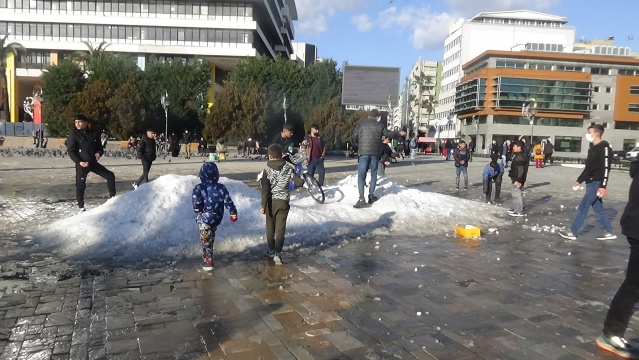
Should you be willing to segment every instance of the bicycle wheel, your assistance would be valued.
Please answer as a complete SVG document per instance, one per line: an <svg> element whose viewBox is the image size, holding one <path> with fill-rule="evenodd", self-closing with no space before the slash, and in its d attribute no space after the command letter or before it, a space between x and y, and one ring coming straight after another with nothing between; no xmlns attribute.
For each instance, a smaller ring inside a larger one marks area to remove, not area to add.
<svg viewBox="0 0 639 360"><path fill-rule="evenodd" d="M305 182L305 186L308 192L315 201L321 204L323 204L325 200L325 196L323 190L315 178L309 174L303 174L304 182Z"/></svg>

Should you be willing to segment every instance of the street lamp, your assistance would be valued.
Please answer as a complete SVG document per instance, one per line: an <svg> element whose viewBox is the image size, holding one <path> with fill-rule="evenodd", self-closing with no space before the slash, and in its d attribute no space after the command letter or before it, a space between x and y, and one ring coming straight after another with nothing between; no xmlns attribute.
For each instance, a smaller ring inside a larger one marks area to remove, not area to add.
<svg viewBox="0 0 639 360"><path fill-rule="evenodd" d="M284 120L286 124L287 122L287 105L286 96L284 95L282 106L284 111Z"/></svg>
<svg viewBox="0 0 639 360"><path fill-rule="evenodd" d="M529 146L532 148L533 144L534 124L535 116L538 111L536 99L532 98L530 99L526 99L522 106L522 115L527 121L528 119L531 126L531 131L530 142Z"/></svg>
<svg viewBox="0 0 639 360"><path fill-rule="evenodd" d="M168 110L170 103L168 99L168 93L165 89L162 94L160 99L161 105L164 110L165 114L165 140L164 138L165 144L165 151L168 151Z"/></svg>

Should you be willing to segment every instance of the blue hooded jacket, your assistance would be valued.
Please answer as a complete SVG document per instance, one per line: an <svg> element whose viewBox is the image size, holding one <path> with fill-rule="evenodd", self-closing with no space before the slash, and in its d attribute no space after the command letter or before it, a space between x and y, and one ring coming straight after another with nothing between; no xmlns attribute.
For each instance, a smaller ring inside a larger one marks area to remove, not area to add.
<svg viewBox="0 0 639 360"><path fill-rule="evenodd" d="M496 177L496 176L504 172L504 164L500 162L497 163L498 167L494 171L491 169L490 164L488 164L484 167L483 172L483 180L486 181L490 178Z"/></svg>
<svg viewBox="0 0 639 360"><path fill-rule="evenodd" d="M214 226L218 226L222 221L224 214L224 207L226 207L231 215L237 215L237 210L232 200L228 191L224 185L218 183L219 177L219 172L215 163L211 162L207 162L202 165L199 175L202 182L194 187L192 195L192 199L194 211L198 214L197 221Z"/></svg>

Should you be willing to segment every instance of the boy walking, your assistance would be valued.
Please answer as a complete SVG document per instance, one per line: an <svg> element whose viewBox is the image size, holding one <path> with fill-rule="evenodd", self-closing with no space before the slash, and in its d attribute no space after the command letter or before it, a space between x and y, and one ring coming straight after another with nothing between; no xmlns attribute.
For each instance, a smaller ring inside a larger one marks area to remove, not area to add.
<svg viewBox="0 0 639 360"><path fill-rule="evenodd" d="M495 185L495 192L494 203L502 203L502 200L500 198L501 187L504 171L504 164L493 161L484 167L482 178L483 176L483 191L486 195L486 203L491 203L492 184L494 181Z"/></svg>
<svg viewBox="0 0 639 360"><path fill-rule="evenodd" d="M526 156L522 152L524 145L521 141L515 141L512 146L513 158L511 164L511 168L509 172L509 176L512 182L511 194L513 198L513 208L508 210L509 215L513 217L521 217L525 216L523 212L524 205L523 204L523 200L522 187L526 180L526 165L528 161Z"/></svg>
<svg viewBox="0 0 639 360"><path fill-rule="evenodd" d="M584 169L572 188L577 188L582 182L586 181L586 190L584 196L577 209L577 215L571 226L570 231L566 232L557 232L562 237L569 240L576 240L576 235L583 224L588 213L589 208L592 207L596 215L603 230L603 235L596 238L599 240L613 240L618 237L612 233L612 226L603 206L603 199L607 194L607 187L612 159L612 151L608 142L601 139L604 132L604 126L599 124L594 124L589 127L585 138L593 144L588 151Z"/></svg>
<svg viewBox="0 0 639 360"><path fill-rule="evenodd" d="M268 248L267 255L273 259L275 265L282 265L281 253L283 248L286 229L286 223L290 207L290 200L289 185L292 179L295 186L303 186L303 180L295 174L293 166L282 158L283 156L282 146L279 144L273 144L268 147L268 158L267 167L257 176L261 187L261 206L260 213L266 215L266 236Z"/></svg>
<svg viewBox="0 0 639 360"><path fill-rule="evenodd" d="M156 158L156 150L157 148L155 138L155 133L152 129L148 129L145 134L141 139L138 144L137 152L138 156L142 163L143 168L143 172L141 176L137 181L133 183L133 188L137 189L139 185L149 182L148 175L153 162Z"/></svg>
<svg viewBox="0 0 639 360"><path fill-rule="evenodd" d="M218 183L219 177L219 171L215 163L211 162L205 162L201 167L199 175L201 183L195 186L192 193L192 201L194 210L197 215L197 220L201 242L203 247L203 253L202 257L204 262L203 269L207 271L213 270L213 246L215 238L215 233L222 220L225 206L230 214L230 219L233 223L238 220L237 210L226 187L222 184Z"/></svg>
<svg viewBox="0 0 639 360"><path fill-rule="evenodd" d="M459 190L460 178L460 174L463 173L464 177L464 182L466 191L468 188L468 163L470 159L470 152L467 148L464 140L460 140L458 144L458 148L453 150L453 156L455 164L456 170L456 189Z"/></svg>

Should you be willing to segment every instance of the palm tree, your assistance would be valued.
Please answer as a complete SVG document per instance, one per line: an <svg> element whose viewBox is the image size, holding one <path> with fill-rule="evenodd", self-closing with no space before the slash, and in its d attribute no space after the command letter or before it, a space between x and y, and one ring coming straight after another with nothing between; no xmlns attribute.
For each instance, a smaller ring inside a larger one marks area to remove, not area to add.
<svg viewBox="0 0 639 360"><path fill-rule="evenodd" d="M429 95L427 98L422 101L422 106L426 111L428 115L428 122L430 126L430 123L431 117L435 110L436 105L438 105L438 101L435 99L434 95Z"/></svg>
<svg viewBox="0 0 639 360"><path fill-rule="evenodd" d="M26 55L27 51L20 43L15 42L6 44L8 35L6 35L0 39L0 85L2 88L2 97L3 117L6 121L10 119L9 99L8 88L8 81L6 72L7 68L7 61L9 56L12 55L16 61L19 55Z"/></svg>
<svg viewBox="0 0 639 360"><path fill-rule="evenodd" d="M417 114L416 127L417 128L421 122L422 108L425 100L423 98L425 89L429 94L432 98L431 91L431 87L429 86L433 84L433 78L431 75L427 75L420 71L419 75L415 75L413 84L417 89L418 94L415 100L418 110Z"/></svg>
<svg viewBox="0 0 639 360"><path fill-rule="evenodd" d="M88 51L79 51L75 52L71 55L71 59L79 63L83 64L85 72L89 72L90 68L92 64L101 61L105 57L106 49L111 45L104 41L100 42L100 44L94 47L93 43L87 40L82 42L88 49Z"/></svg>

